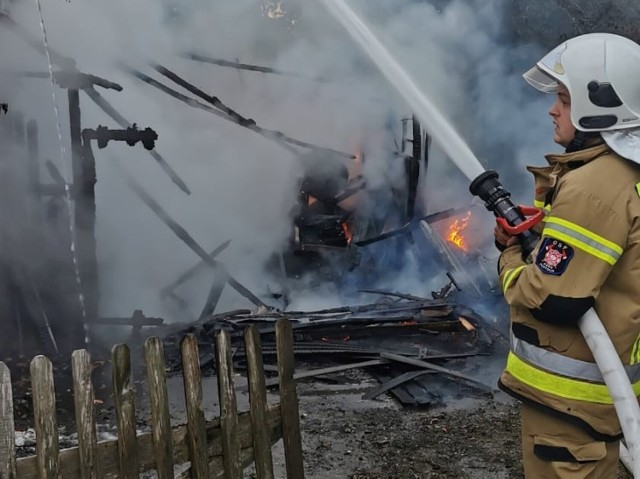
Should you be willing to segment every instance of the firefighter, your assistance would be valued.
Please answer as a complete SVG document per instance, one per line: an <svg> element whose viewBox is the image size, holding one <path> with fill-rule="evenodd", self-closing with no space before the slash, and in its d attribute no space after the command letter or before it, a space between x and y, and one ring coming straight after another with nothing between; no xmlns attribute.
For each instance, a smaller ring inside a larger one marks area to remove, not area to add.
<svg viewBox="0 0 640 479"><path fill-rule="evenodd" d="M578 319L592 306L598 313L627 371L636 394L640 395L640 163L640 117L633 112L640 103L640 76L636 73L631 82L620 68L626 68L628 72L640 72L640 46L624 37L611 34L594 33L576 37L563 43L544 56L523 78L540 91L555 94L555 101L549 111L554 127L554 141L566 149L564 153L547 155L548 167L528 167L535 177L535 205L545 210L540 240L532 253L524 259L517 237L510 237L499 225L495 230L496 242L503 247L498 266L500 281L511 315L511 346L506 367L499 381L500 388L522 402L521 422L524 472L527 479L568 478L616 478L621 428L610 396L594 359L577 326ZM618 95L616 81L625 95Z"/></svg>

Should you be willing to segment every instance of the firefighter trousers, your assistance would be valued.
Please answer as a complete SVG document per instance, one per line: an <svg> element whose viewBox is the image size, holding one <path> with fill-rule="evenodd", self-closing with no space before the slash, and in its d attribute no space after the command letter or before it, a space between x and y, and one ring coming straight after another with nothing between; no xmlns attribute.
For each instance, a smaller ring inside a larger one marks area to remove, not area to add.
<svg viewBox="0 0 640 479"><path fill-rule="evenodd" d="M525 479L615 479L617 475L620 441L606 442L595 440L584 430L577 426L523 403L521 411L522 444Z"/></svg>

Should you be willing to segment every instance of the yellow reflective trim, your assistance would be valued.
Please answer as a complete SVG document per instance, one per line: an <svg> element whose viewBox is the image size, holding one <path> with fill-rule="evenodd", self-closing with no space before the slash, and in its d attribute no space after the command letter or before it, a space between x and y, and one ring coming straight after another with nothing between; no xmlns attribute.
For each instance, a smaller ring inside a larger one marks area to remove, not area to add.
<svg viewBox="0 0 640 479"><path fill-rule="evenodd" d="M555 217L549 217L547 222L548 226L544 228L543 235L563 241L592 255L612 265L616 263L623 251L622 247L584 228L566 220Z"/></svg>
<svg viewBox="0 0 640 479"><path fill-rule="evenodd" d="M583 235L595 242L600 244L620 254L620 256L623 252L623 248L620 246L576 224L557 217L553 217L549 218L548 222L558 224Z"/></svg>
<svg viewBox="0 0 640 479"><path fill-rule="evenodd" d="M640 195L640 183L637 183L635 186L636 191L639 197Z"/></svg>
<svg viewBox="0 0 640 479"><path fill-rule="evenodd" d="M545 202L540 200L535 200L534 198L533 205L534 206L538 208L544 208L545 204Z"/></svg>
<svg viewBox="0 0 640 479"><path fill-rule="evenodd" d="M606 385L602 384L595 384L587 382L555 375L534 367L520 359L514 354L510 352L508 357L506 369L512 376L527 385L547 393L560 397L568 399L603 404L613 404L613 402ZM632 387L636 396L640 395L640 382L635 382Z"/></svg>
<svg viewBox="0 0 640 479"><path fill-rule="evenodd" d="M634 343L631 355L630 362L631 365L638 363L640 358L638 357L640 341L640 335L639 335Z"/></svg>
<svg viewBox="0 0 640 479"><path fill-rule="evenodd" d="M563 233L557 232L559 231L549 230L549 231L545 229L543 232L543 236L547 236L563 241L568 244L576 247L581 249L590 254L612 265L616 264L616 259L590 246L576 240L572 237Z"/></svg>
<svg viewBox="0 0 640 479"><path fill-rule="evenodd" d="M523 265L516 268L509 270L508 270L503 279L503 292L507 292L506 291L519 273L527 266Z"/></svg>
<svg viewBox="0 0 640 479"><path fill-rule="evenodd" d="M577 240L571 236L565 234L554 230L549 230L545 228L543 231L543 236L548 236L562 241L568 244L576 247L612 265L616 263L617 259L610 256L596 249L591 246Z"/></svg>

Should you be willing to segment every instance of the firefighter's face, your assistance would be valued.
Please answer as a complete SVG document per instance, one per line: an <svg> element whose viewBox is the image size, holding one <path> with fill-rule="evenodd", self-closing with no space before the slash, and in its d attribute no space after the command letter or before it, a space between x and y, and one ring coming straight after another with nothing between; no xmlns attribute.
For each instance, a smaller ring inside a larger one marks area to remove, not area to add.
<svg viewBox="0 0 640 479"><path fill-rule="evenodd" d="M561 87L563 88L557 93L555 102L554 103L549 111L549 113L553 120L554 130L554 141L566 148L574 138L576 130L571 121L571 99L569 94L565 87Z"/></svg>

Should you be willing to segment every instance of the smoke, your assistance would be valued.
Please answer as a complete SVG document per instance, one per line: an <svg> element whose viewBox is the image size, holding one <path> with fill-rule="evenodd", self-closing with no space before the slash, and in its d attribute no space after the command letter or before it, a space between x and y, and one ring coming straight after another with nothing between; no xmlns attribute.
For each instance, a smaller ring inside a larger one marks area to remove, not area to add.
<svg viewBox="0 0 640 479"><path fill-rule="evenodd" d="M105 151L94 146L97 165L97 240L101 293L101 311L104 316L130 315L134 309L183 321L199 313L213 277L208 270L177 290L190 306L187 312L178 311L170 301L160 301L158 291L199 259L126 187L113 161L114 156L207 251L230 238L232 242L219 258L239 281L260 295L277 286L265 265L290 235L290 213L303 167L287 150L253 132L186 105L128 75L119 67L124 62L173 87L149 68L150 61L163 64L261 126L283 132L294 138L350 153L366 151L365 173L371 185L382 186L399 177L402 165L392 159L402 120L412 111L320 4L311 0L207 2L92 0L64 2L60 0L43 2L43 13L51 47L75 59L80 70L121 84L123 92L99 90L127 119L159 132L156 147L193 191L189 197L177 188L142 147L111 143ZM518 199L530 202L530 185L522 165L541 162L542 154L552 149L550 122L545 119L546 99L527 90L519 75L544 53L538 48L513 44L504 30L503 0L369 2L356 0L353 6L477 153L484 165L497 170ZM42 157L55 161L68 179L72 178L69 159L62 163L49 80L0 76L0 99L39 123ZM427 179L423 181L420 199L426 213L470 203L467 181L444 156L434 139ZM0 24L0 49L0 68L6 72L48 70L46 59ZM187 52L270 67L301 76L242 71L190 61L182 55ZM10 3L11 17L40 42L42 37L35 2L21 1ZM118 126L83 95L81 99L83 127ZM397 287L425 291L424 272L418 264L410 264ZM66 96L64 90L54 88L65 145L69 144ZM219 308L246 306L247 302L227 286ZM282 12L269 19L268 8L279 4ZM490 245L487 229L473 232ZM331 293L311 291L319 301ZM303 295L293 299L297 307L304 306Z"/></svg>

